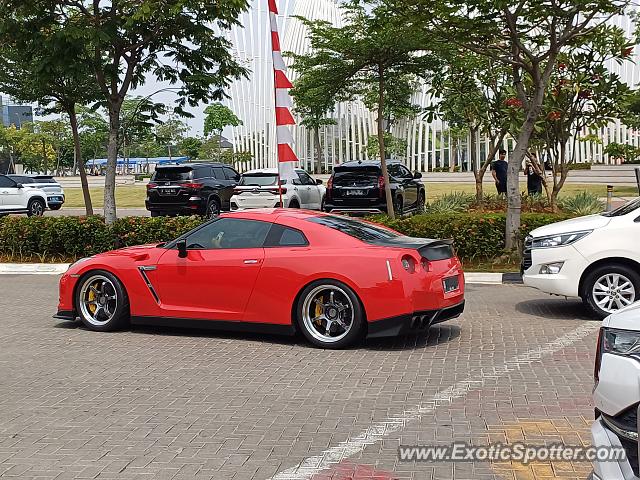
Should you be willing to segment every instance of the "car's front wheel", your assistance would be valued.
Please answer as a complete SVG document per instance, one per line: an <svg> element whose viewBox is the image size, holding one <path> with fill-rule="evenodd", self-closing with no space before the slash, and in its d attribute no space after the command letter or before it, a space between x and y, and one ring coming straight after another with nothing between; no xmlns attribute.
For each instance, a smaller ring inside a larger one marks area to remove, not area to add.
<svg viewBox="0 0 640 480"><path fill-rule="evenodd" d="M126 290L118 278L106 271L97 270L88 273L81 280L76 290L75 306L79 316L85 326L91 330L102 331L112 331L125 327L129 320L129 300Z"/></svg>
<svg viewBox="0 0 640 480"><path fill-rule="evenodd" d="M338 281L327 279L313 282L302 291L297 304L297 318L299 327L305 337L313 344L322 348L335 349L344 348L357 342L362 336L365 324L364 312L357 296L349 287Z"/></svg>
<svg viewBox="0 0 640 480"><path fill-rule="evenodd" d="M581 296L586 306L599 317L603 318L612 313L640 300L640 275L634 270L625 265L619 264L610 264L598 267L589 273L584 280Z"/></svg>
<svg viewBox="0 0 640 480"><path fill-rule="evenodd" d="M29 201L27 209L27 214L29 217L34 216L43 216L46 206L43 200L35 198Z"/></svg>

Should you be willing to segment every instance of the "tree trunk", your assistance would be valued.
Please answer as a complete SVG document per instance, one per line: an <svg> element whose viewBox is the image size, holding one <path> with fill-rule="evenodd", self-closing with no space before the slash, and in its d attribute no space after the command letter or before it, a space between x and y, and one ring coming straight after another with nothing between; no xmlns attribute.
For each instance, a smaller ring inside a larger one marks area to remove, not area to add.
<svg viewBox="0 0 640 480"><path fill-rule="evenodd" d="M80 138L78 128L78 124L75 106L69 108L68 112L73 139L74 144L75 158L74 162L78 169L80 176L81 183L86 213L87 217L93 215L93 208L84 164L82 157Z"/></svg>
<svg viewBox="0 0 640 480"><path fill-rule="evenodd" d="M120 124L120 113L122 102L121 98L116 102L112 103L109 107L109 134L107 152L107 159L105 177L104 202L104 214L106 223L111 224L117 219L116 200L115 196L116 176L117 159L118 151L118 140Z"/></svg>
<svg viewBox="0 0 640 480"><path fill-rule="evenodd" d="M46 152L46 144L44 138L42 141L43 165L43 172L46 176L48 173L48 162Z"/></svg>
<svg viewBox="0 0 640 480"><path fill-rule="evenodd" d="M469 143L470 149L470 157L471 167L474 174L476 190L476 201L479 205L482 201L483 197L483 193L482 176L484 172L481 175L478 163L477 162L477 141L478 127L470 128L470 139Z"/></svg>
<svg viewBox="0 0 640 480"><path fill-rule="evenodd" d="M387 203L387 214L391 219L395 219L394 207L386 161L386 153L385 149L383 117L384 113L384 105L385 97L384 93L385 83L384 74L385 74L383 65L379 65L378 72L379 89L378 94L378 105L377 128L381 165L384 183L386 203Z"/></svg>
<svg viewBox="0 0 640 480"><path fill-rule="evenodd" d="M316 173L318 174L322 173L322 168L324 161L322 147L320 143L320 136L319 127L314 127L314 141L316 148Z"/></svg>

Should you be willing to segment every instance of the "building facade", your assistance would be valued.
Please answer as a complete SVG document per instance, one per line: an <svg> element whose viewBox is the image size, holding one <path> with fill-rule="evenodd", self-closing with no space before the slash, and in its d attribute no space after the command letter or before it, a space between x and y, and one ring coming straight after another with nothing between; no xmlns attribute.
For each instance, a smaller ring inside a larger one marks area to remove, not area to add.
<svg viewBox="0 0 640 480"><path fill-rule="evenodd" d="M28 105L19 105L12 101L7 97L0 96L0 120L5 127L13 125L17 128L19 128L25 123L33 122L33 108Z"/></svg>
<svg viewBox="0 0 640 480"><path fill-rule="evenodd" d="M228 105L243 122L242 126L234 128L231 138L236 151L251 152L252 159L243 169L270 167L276 166L274 114L274 90L267 2L263 0L250 0L251 7L241 18L242 27L236 27L228 34L236 55L244 66L250 70L249 78L235 81L230 90ZM392 128L393 135L407 141L405 161L410 169L424 172L436 169L457 167L462 170L471 170L469 148L472 143L469 138L453 140L445 123L438 120L429 122L422 115L396 122ZM331 115L336 124L323 127L320 133L320 141L323 154L323 171L329 171L335 164L366 158L365 148L371 135L376 135L375 114L358 101L337 103ZM308 53L310 49L306 26L295 17L326 21L338 27L343 23L341 11L335 0L280 0L278 4L280 11L278 19L283 52ZM626 143L640 146L639 134L616 121L597 132L603 143L576 141L576 158L578 162L613 163L603 152L609 142ZM292 130L295 141L295 149L302 167L312 171L316 161L316 149L312 132L299 124L300 119L296 118L298 124ZM635 61L622 64L611 62L610 68L634 88L640 81L640 67L637 61L640 57L635 53ZM432 101L426 85L420 85L414 95L413 102L423 107L430 105ZM618 17L611 21L632 36L634 26L628 17ZM483 161L489 148L488 140L480 137L476 140L477 158ZM513 150L514 140L507 137L503 147L508 151ZM295 82L295 76L290 70L289 77Z"/></svg>

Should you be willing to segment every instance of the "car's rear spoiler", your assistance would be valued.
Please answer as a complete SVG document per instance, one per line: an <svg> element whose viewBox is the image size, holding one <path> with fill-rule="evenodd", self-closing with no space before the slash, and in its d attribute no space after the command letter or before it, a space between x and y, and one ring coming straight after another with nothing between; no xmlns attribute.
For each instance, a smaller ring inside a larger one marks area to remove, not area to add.
<svg viewBox="0 0 640 480"><path fill-rule="evenodd" d="M418 251L422 257L430 261L434 261L448 259L455 256L453 245L453 240L449 239L431 239L417 238L405 236L377 240L371 243L381 246L414 249Z"/></svg>

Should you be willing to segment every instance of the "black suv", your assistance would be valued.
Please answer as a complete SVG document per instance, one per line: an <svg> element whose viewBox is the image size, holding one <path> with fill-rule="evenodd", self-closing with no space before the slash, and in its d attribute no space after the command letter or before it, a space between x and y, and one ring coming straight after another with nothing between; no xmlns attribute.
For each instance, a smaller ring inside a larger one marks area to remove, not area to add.
<svg viewBox="0 0 640 480"><path fill-rule="evenodd" d="M340 164L334 168L334 172L327 184L325 211L337 213L351 213L362 214L387 212L387 206L384 187L385 187L380 161L353 161ZM417 172L414 174L400 162L388 160L387 165L395 213L401 214L424 209L426 195L421 173Z"/></svg>
<svg viewBox="0 0 640 480"><path fill-rule="evenodd" d="M217 163L184 163L186 164L157 166L155 171L147 187L146 209L150 211L152 217L164 215L193 214L204 215L211 217L217 215L221 210L230 211L230 201L234 188L238 183L241 177L239 173L228 165Z"/></svg>

